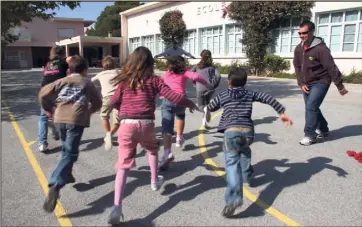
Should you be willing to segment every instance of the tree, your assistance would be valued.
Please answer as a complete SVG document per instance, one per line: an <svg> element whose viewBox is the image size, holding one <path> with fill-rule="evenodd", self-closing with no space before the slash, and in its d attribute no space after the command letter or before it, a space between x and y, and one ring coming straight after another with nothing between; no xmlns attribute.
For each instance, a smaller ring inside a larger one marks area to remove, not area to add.
<svg viewBox="0 0 362 227"><path fill-rule="evenodd" d="M176 44L180 44L182 43L184 34L186 30L186 25L182 17L183 16L182 12L178 10L173 10L175 11L169 11L164 14L159 21L161 36L165 44L166 48L170 47Z"/></svg>
<svg viewBox="0 0 362 227"><path fill-rule="evenodd" d="M240 24L243 31L243 36L241 41L245 48L246 54L249 60L248 63L251 68L253 73L257 74L263 70L264 68L263 60L268 46L273 43L272 35L272 31L280 26L283 22L288 21L293 17L311 18L311 9L314 5L314 2L308 1L301 1L297 2L285 1L274 2L267 1L263 2L255 1L249 1L247 2L243 1L241 2L232 2L224 11L223 18L227 15L230 18Z"/></svg>
<svg viewBox="0 0 362 227"><path fill-rule="evenodd" d="M108 33L111 32L112 36L117 37L121 37L121 24L120 17L119 13L121 12L140 5L142 3L135 1L122 1L118 2L115 2L113 6L108 6L105 8L97 19L94 28L92 28L87 31L87 35L92 36L108 36Z"/></svg>
<svg viewBox="0 0 362 227"><path fill-rule="evenodd" d="M20 25L24 22L31 22L33 18L41 18L45 20L53 17L55 14L54 12L46 13L45 11L49 10L53 10L62 6L66 6L73 9L79 6L79 2L65 1L53 1L55 2L47 1L41 1L37 2L35 1L31 2L19 1L2 1L1 6L1 46L11 43L17 40L18 36L10 32L10 29Z"/></svg>

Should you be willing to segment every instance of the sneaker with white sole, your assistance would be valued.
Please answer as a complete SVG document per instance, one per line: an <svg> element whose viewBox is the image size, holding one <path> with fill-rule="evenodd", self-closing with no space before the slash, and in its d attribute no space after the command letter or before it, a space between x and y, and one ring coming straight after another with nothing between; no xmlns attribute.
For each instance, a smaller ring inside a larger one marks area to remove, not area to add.
<svg viewBox="0 0 362 227"><path fill-rule="evenodd" d="M168 156L167 157L163 156L159 164L159 169L163 171L168 169L169 163L174 160L174 157L172 153L170 152Z"/></svg>
<svg viewBox="0 0 362 227"><path fill-rule="evenodd" d="M105 146L105 150L108 151L112 149L112 136L110 132L107 132L105 138L104 137Z"/></svg>
<svg viewBox="0 0 362 227"><path fill-rule="evenodd" d="M44 152L48 150L48 146L45 144L40 144L38 145L38 149L40 152Z"/></svg>
<svg viewBox="0 0 362 227"><path fill-rule="evenodd" d="M316 142L316 139L315 138L305 137L299 142L301 144L299 145L308 146Z"/></svg>
<svg viewBox="0 0 362 227"><path fill-rule="evenodd" d="M156 191L160 189L164 182L164 177L160 175L158 175L156 182L151 182L151 189L154 191Z"/></svg>
<svg viewBox="0 0 362 227"><path fill-rule="evenodd" d="M174 145L178 148L182 148L183 145L185 141L183 137L184 136L179 136L181 137L177 137L176 140L176 145Z"/></svg>
<svg viewBox="0 0 362 227"><path fill-rule="evenodd" d="M325 138L329 136L329 132L328 131L326 132L322 132L321 130L317 129L316 131L317 135L317 138Z"/></svg>
<svg viewBox="0 0 362 227"><path fill-rule="evenodd" d="M121 211L121 210L120 206L113 206L109 217L108 219L108 223L112 225L118 225L122 220L122 222L124 221L124 217Z"/></svg>

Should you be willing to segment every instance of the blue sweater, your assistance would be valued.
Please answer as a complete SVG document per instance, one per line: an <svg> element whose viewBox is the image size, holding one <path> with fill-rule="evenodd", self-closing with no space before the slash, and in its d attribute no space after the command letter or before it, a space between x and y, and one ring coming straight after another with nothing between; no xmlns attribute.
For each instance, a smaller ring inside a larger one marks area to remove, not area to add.
<svg viewBox="0 0 362 227"><path fill-rule="evenodd" d="M221 108L223 108L223 112L220 120L218 128L218 132L223 132L227 129L231 127L253 127L253 122L251 118L252 114L252 102L260 102L266 104L268 104L274 108L277 113L282 114L285 110L284 106L279 103L276 99L266 93L254 91L250 91L242 87L237 87L235 88L229 88L224 90L215 97L211 101L207 106L208 110L212 112L219 110Z"/></svg>

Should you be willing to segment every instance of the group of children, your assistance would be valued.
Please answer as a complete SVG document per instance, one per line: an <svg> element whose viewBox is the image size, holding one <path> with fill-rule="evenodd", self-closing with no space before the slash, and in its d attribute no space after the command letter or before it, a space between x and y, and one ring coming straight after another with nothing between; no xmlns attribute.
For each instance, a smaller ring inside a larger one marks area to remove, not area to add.
<svg viewBox="0 0 362 227"><path fill-rule="evenodd" d="M293 122L284 114L285 108L271 96L261 92L250 91L245 88L247 80L247 74L242 68L232 68L228 76L228 88L211 99L220 81L220 74L213 65L210 51L204 50L201 54L201 61L191 70L186 68L184 59L180 56L172 56L167 59L168 70L161 77L154 75L154 59L149 49L145 47L138 47L131 54L121 69L117 70L111 57L105 57L102 62L105 70L91 79L86 78L88 66L85 59L79 56L67 57L68 76L57 80L42 87L38 97L44 113L48 118L53 118L58 127L62 144L62 157L57 167L53 172L49 181L49 191L43 207L47 212L52 212L55 207L61 188L70 183L75 182L72 172L72 168L78 157L80 142L84 129L90 125L90 116L101 108L101 116L106 133L105 140L105 149L109 150L112 146L112 135L117 131L118 139L118 160L115 166L116 172L114 195L114 203L107 223L118 224L123 219L122 202L127 176L130 170L135 164L136 149L138 144L147 152L151 175L151 189L155 191L159 189L164 182L164 178L158 174L159 169L167 170L169 164L174 158L171 148L171 143L174 126L174 120L176 116L176 146L181 148L184 142L183 133L185 122L185 109L189 108L190 112L201 110L204 114L203 126L207 127L207 123L210 119L210 112L216 111L222 107L223 111L217 132L224 133L224 152L226 159L227 185L225 196L226 205L222 213L226 217L230 217L242 203L242 181L250 182L253 172L251 164L251 153L250 146L253 141L254 130L251 118L252 108L252 102L261 102L271 105L280 115L280 119L288 125ZM158 156L159 144L156 138L155 122L156 99L159 95L162 99L161 113L162 117L162 130L164 146L164 153L159 162ZM187 98L185 89L188 79L196 83L196 89L198 105ZM92 81L99 80L102 88L102 99ZM113 126L110 128L109 117L113 115Z"/></svg>

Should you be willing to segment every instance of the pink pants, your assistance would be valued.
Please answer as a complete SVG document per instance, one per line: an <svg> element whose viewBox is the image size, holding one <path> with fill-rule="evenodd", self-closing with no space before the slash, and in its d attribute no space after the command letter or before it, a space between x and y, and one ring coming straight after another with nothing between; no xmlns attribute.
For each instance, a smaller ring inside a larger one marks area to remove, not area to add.
<svg viewBox="0 0 362 227"><path fill-rule="evenodd" d="M157 142L156 135L155 126L153 122L146 123L141 120L127 120L121 120L120 126L118 130L118 144L119 142L118 151L118 161L115 166L116 169L131 169L135 164L136 149L139 142L143 149L149 153L149 155L156 155L158 151L159 147ZM126 122L128 121L132 121L132 123Z"/></svg>

